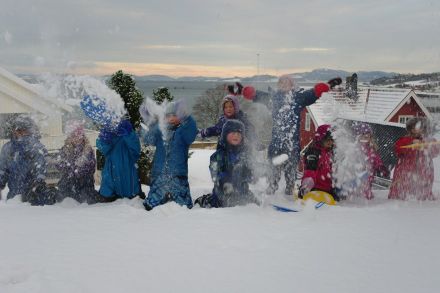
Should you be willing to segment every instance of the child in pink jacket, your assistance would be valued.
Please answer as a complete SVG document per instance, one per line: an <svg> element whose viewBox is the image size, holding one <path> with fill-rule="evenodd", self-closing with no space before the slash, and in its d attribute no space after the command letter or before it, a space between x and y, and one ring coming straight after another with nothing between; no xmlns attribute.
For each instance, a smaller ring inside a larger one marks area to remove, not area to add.
<svg viewBox="0 0 440 293"><path fill-rule="evenodd" d="M360 122L353 125L353 131L356 136L356 139L359 144L363 157L363 162L362 171L366 174L360 179L360 184L355 187L352 191L351 195L360 197L364 197L370 200L374 198L372 191L372 185L374 178L376 174L382 177L389 177L389 171L384 165L377 151L377 146L373 138L373 132L371 128L367 123Z"/></svg>

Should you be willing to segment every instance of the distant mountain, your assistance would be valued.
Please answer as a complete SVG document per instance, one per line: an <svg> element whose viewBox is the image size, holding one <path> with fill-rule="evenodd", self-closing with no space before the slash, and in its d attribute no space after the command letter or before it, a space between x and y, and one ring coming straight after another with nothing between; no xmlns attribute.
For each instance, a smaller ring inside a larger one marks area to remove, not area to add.
<svg viewBox="0 0 440 293"><path fill-rule="evenodd" d="M148 75L144 76L134 76L136 80L141 81L174 81L175 79L171 77L164 75Z"/></svg>
<svg viewBox="0 0 440 293"><path fill-rule="evenodd" d="M256 75L249 77L230 77L226 78L216 77L194 76L187 76L175 78L165 75L146 75L142 76L134 76L136 81L160 81L169 82L176 81L189 82L193 81L204 82L219 82L230 83L235 81L239 81L243 83L262 82L275 82L278 80L278 76L270 75ZM294 73L289 74L299 82L310 82L325 81L338 76L345 80L345 77L350 76L355 72L349 72L349 71L329 69L321 68L323 69L316 69L310 72ZM398 75L397 73L377 71L357 71L359 82L368 82L379 79L388 80L388 79ZM37 76L30 74L19 74L20 77L31 83L36 83L38 80ZM109 76L103 76L108 78Z"/></svg>
<svg viewBox="0 0 440 293"><path fill-rule="evenodd" d="M147 81L198 81L221 82L239 81L244 83L261 82L275 82L278 78L277 76L269 75L257 75L250 77L233 77L227 78L198 76L196 77L183 77L175 78L163 75L148 75L144 76L135 76L136 80ZM342 70L327 69L316 69L310 72L296 73L289 74L299 82L308 82L325 81L338 76L344 79L348 76L350 76L355 72L350 72ZM359 81L364 82L369 82L372 80L383 77L390 77L395 75L397 73L377 71L357 71Z"/></svg>
<svg viewBox="0 0 440 293"><path fill-rule="evenodd" d="M342 70L324 69L316 69L311 72L297 73L291 75L296 78L299 82L304 81L302 82L307 82L325 81L335 77L340 77L344 80L346 76L351 76L354 72L350 72ZM377 71L357 71L358 79L361 82L368 82L379 77L389 77L395 75L396 73Z"/></svg>
<svg viewBox="0 0 440 293"><path fill-rule="evenodd" d="M351 73L342 70L324 69L316 69L310 72L296 73L290 74L299 82L306 82L325 81L335 77L340 77L344 79L347 76L351 75Z"/></svg>
<svg viewBox="0 0 440 293"><path fill-rule="evenodd" d="M436 82L440 81L440 72L436 72L438 73L434 73L412 74L396 74L392 76L387 76L389 77L384 76L373 80L372 79L371 84L378 85L383 85L400 84L408 82L421 81L432 82Z"/></svg>
<svg viewBox="0 0 440 293"><path fill-rule="evenodd" d="M370 82L378 78L385 77L389 77L394 76L398 73L391 72L375 71L361 71L357 72L359 80L365 82Z"/></svg>

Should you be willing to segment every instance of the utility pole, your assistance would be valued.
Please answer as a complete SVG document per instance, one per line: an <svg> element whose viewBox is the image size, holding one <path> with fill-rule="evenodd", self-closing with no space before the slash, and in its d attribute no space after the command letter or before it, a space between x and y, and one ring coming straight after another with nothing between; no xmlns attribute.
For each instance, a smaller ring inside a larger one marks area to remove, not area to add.
<svg viewBox="0 0 440 293"><path fill-rule="evenodd" d="M257 55L257 75L260 75L260 53L255 54Z"/></svg>

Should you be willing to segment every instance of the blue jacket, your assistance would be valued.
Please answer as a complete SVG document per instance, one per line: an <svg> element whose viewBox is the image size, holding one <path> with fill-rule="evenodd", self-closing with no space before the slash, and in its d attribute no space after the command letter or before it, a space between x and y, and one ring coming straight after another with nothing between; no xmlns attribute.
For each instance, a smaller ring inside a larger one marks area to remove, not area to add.
<svg viewBox="0 0 440 293"><path fill-rule="evenodd" d="M192 116L187 116L178 127L169 127L164 135L162 133L157 124L152 126L147 132L143 131L141 136L144 144L151 145L156 147L153 163L152 176L152 181L162 173L172 176L188 176L188 154L189 146L193 143L198 133L196 123Z"/></svg>
<svg viewBox="0 0 440 293"><path fill-rule="evenodd" d="M290 156L298 157L300 150L300 116L302 111L305 107L315 103L318 97L316 97L313 89L305 91L292 91L285 93L279 91L275 93L272 99L272 119L273 123L272 132L272 137L268 152L269 159L281 154L286 154Z"/></svg>
<svg viewBox="0 0 440 293"><path fill-rule="evenodd" d="M37 181L43 181L46 177L46 160L47 152L45 148L41 143L36 136L29 135L20 140L13 139L4 145L0 154L0 189L3 189L8 183L9 191L7 198L9 199L19 194L25 195L29 193Z"/></svg>
<svg viewBox="0 0 440 293"><path fill-rule="evenodd" d="M251 142L256 142L256 134L254 126L251 123L248 119L245 113L244 113L240 110L234 119L241 121L244 125L245 129L245 135L248 141ZM202 130L201 131L201 135L203 138L208 137L217 136L219 137L221 135L223 127L227 120L232 120L227 118L223 115L221 115L218 121L215 125Z"/></svg>
<svg viewBox="0 0 440 293"><path fill-rule="evenodd" d="M101 183L100 194L106 197L111 197L115 196L120 197L132 197L140 193L140 184L136 164L140 156L140 142L137 135L133 130L129 133L120 133L120 135L114 135L108 139L102 138L98 138L96 143L97 147L103 154L105 158L105 163L102 172L102 179Z"/></svg>
<svg viewBox="0 0 440 293"><path fill-rule="evenodd" d="M252 203L258 203L249 188L249 183L253 181L253 176L250 164L249 151L246 146L246 141L238 146L232 146L227 143L226 138L227 134L240 128L241 123L234 120L229 120L225 125L223 132L218 145L217 150L210 158L210 169L212 180L214 181L213 198L211 204L212 207L227 207Z"/></svg>

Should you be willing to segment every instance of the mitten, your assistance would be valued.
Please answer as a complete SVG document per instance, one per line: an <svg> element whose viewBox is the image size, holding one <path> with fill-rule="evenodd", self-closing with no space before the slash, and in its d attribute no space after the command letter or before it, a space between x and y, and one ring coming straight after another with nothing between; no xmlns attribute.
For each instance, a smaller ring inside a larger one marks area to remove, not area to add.
<svg viewBox="0 0 440 293"><path fill-rule="evenodd" d="M337 78L334 78L330 80L327 82L331 89L332 89L336 86L340 85L342 83L342 79L339 77L335 77Z"/></svg>
<svg viewBox="0 0 440 293"><path fill-rule="evenodd" d="M119 136L123 136L127 135L131 133L133 128L129 120L122 120L119 124L117 128L117 135Z"/></svg>
<svg viewBox="0 0 440 293"><path fill-rule="evenodd" d="M301 198L306 194L311 191L315 184L313 178L309 177L307 177L302 180L299 192L299 197Z"/></svg>
<svg viewBox="0 0 440 293"><path fill-rule="evenodd" d="M207 137L206 129L200 129L199 132L201 138L203 139Z"/></svg>
<svg viewBox="0 0 440 293"><path fill-rule="evenodd" d="M98 138L99 139L105 143L107 143L107 144L111 142L115 134L114 133L111 129L107 128L102 128L100 131Z"/></svg>
<svg viewBox="0 0 440 293"><path fill-rule="evenodd" d="M242 94L243 86L240 82L236 82L235 85L236 85L236 89L235 93L236 95L240 95Z"/></svg>
<svg viewBox="0 0 440 293"><path fill-rule="evenodd" d="M319 98L320 98L323 93L328 92L330 88L328 84L324 83L317 83L314 88L315 96Z"/></svg>

